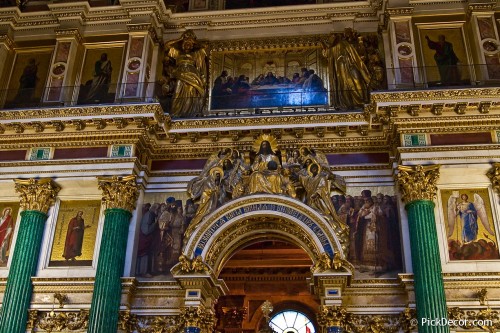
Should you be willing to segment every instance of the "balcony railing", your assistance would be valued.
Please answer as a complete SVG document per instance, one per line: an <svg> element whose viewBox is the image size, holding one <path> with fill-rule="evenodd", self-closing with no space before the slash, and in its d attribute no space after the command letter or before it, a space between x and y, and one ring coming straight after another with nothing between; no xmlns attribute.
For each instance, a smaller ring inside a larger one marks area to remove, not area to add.
<svg viewBox="0 0 500 333"><path fill-rule="evenodd" d="M175 102L172 94L165 94L163 89L158 83L144 82L143 83L102 85L98 87L87 86L68 86L6 90L0 91L0 109L38 108L43 107L65 107L89 105L123 104L156 102L160 104L166 113L171 113L182 104L191 107L200 104L204 105L197 114L182 113L184 117L209 116L221 116L256 115L268 113L292 113L324 111L332 112L360 110L362 105L346 106L336 102L336 97L344 92L335 92L322 89L314 91L291 85L280 85L251 87L246 90L229 90L228 94L216 96L211 95L204 99L194 98L179 99ZM378 90L398 90L457 89L467 87L500 86L500 65L491 65L450 66L450 68L426 67L391 68L386 69L383 87ZM368 102L369 94L364 102ZM344 95L350 95L347 90Z"/></svg>

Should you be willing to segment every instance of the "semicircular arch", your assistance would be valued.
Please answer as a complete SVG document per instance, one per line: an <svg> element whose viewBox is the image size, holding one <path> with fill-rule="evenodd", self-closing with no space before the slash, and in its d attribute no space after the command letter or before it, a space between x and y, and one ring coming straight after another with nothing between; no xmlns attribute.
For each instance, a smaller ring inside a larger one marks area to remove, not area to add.
<svg viewBox="0 0 500 333"><path fill-rule="evenodd" d="M239 248L246 242L260 238L271 237L292 243L300 247L316 262L322 253L327 253L332 259L337 252L339 257L345 259L345 241L338 237L339 230L334 230L330 223L316 211L298 200L283 196L262 194L244 197L236 199L219 208L206 217L204 222L195 230L184 247L184 254L190 258L201 256L206 264L210 266L216 275L220 272L224 262Z"/></svg>

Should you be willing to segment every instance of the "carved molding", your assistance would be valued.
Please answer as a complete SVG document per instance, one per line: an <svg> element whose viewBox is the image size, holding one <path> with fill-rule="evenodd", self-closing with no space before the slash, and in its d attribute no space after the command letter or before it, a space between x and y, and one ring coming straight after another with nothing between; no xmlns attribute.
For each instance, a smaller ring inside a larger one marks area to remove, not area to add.
<svg viewBox="0 0 500 333"><path fill-rule="evenodd" d="M398 168L399 172L396 176L396 179L399 185L403 202L408 203L417 200L428 200L432 201L436 196L437 190L436 183L439 177L439 171L440 165L436 165L424 166L420 165L412 166L400 166Z"/></svg>
<svg viewBox="0 0 500 333"><path fill-rule="evenodd" d="M48 178L36 179L32 178L30 179L15 179L15 191L20 195L20 205L23 210L35 210L47 214L50 207L55 201L57 194L61 188L53 182L52 179Z"/></svg>
<svg viewBox="0 0 500 333"><path fill-rule="evenodd" d="M493 189L500 193L500 163L494 163L492 168L487 174L488 178L489 177L493 187Z"/></svg>
<svg viewBox="0 0 500 333"><path fill-rule="evenodd" d="M98 177L98 186L101 191L102 189L103 197L102 199L107 209L114 208L124 209L131 212L135 209L137 199L139 194L138 187L136 183L136 176L132 175L121 177L117 176L109 177Z"/></svg>

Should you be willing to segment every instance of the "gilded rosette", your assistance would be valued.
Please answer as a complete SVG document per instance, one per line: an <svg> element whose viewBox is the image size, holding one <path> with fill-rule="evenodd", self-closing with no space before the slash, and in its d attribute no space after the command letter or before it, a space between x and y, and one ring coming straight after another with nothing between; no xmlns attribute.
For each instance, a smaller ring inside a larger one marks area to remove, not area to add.
<svg viewBox="0 0 500 333"><path fill-rule="evenodd" d="M399 185L403 202L408 203L418 200L428 200L432 201L436 196L437 190L436 184L439 177L439 171L440 165L433 165L427 166L417 165L415 166L398 166L399 173L397 174L396 178Z"/></svg>
<svg viewBox="0 0 500 333"><path fill-rule="evenodd" d="M102 200L105 203L106 209L115 208L123 209L131 212L135 209L136 203L139 193L136 181L136 177L132 175L121 177L117 176L109 177L98 177L98 186L100 190L102 190L103 195Z"/></svg>
<svg viewBox="0 0 500 333"><path fill-rule="evenodd" d="M32 179L14 179L16 193L19 193L20 199L20 205L23 210L35 210L47 214L50 207L55 201L57 194L61 188L53 182L50 178L35 179L31 178Z"/></svg>

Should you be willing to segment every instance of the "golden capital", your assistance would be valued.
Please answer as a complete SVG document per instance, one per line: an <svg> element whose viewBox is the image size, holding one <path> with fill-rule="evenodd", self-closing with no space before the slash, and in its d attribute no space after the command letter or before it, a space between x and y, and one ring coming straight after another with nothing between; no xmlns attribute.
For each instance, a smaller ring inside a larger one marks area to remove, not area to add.
<svg viewBox="0 0 500 333"><path fill-rule="evenodd" d="M331 306L321 305L319 311L317 315L318 324L324 327L345 327L349 319L349 315L344 307L340 306Z"/></svg>
<svg viewBox="0 0 500 333"><path fill-rule="evenodd" d="M487 174L488 178L489 177L493 187L493 189L500 193L500 163L495 163L494 162L493 167Z"/></svg>
<svg viewBox="0 0 500 333"><path fill-rule="evenodd" d="M424 166L420 165L412 166L398 166L399 173L395 176L399 185L403 202L408 203L417 200L428 200L432 201L435 197L437 192L437 188L436 184L439 177L439 171L440 165L434 165Z"/></svg>
<svg viewBox="0 0 500 333"><path fill-rule="evenodd" d="M111 208L117 208L124 209L130 212L134 211L139 192L136 182L136 178L133 174L128 176L98 177L98 186L101 191L102 189L103 196L102 201L105 203L106 209Z"/></svg>
<svg viewBox="0 0 500 333"><path fill-rule="evenodd" d="M20 195L20 205L23 210L35 210L47 214L48 211L51 205L55 202L56 196L60 189L60 187L53 182L52 179L48 178L36 179L33 178L29 179L15 179L15 191Z"/></svg>
<svg viewBox="0 0 500 333"><path fill-rule="evenodd" d="M207 309L203 306L196 307L184 307L179 310L181 310L180 317L184 327L196 327L200 328L204 331L212 331L213 326L215 322L215 314L211 310Z"/></svg>

